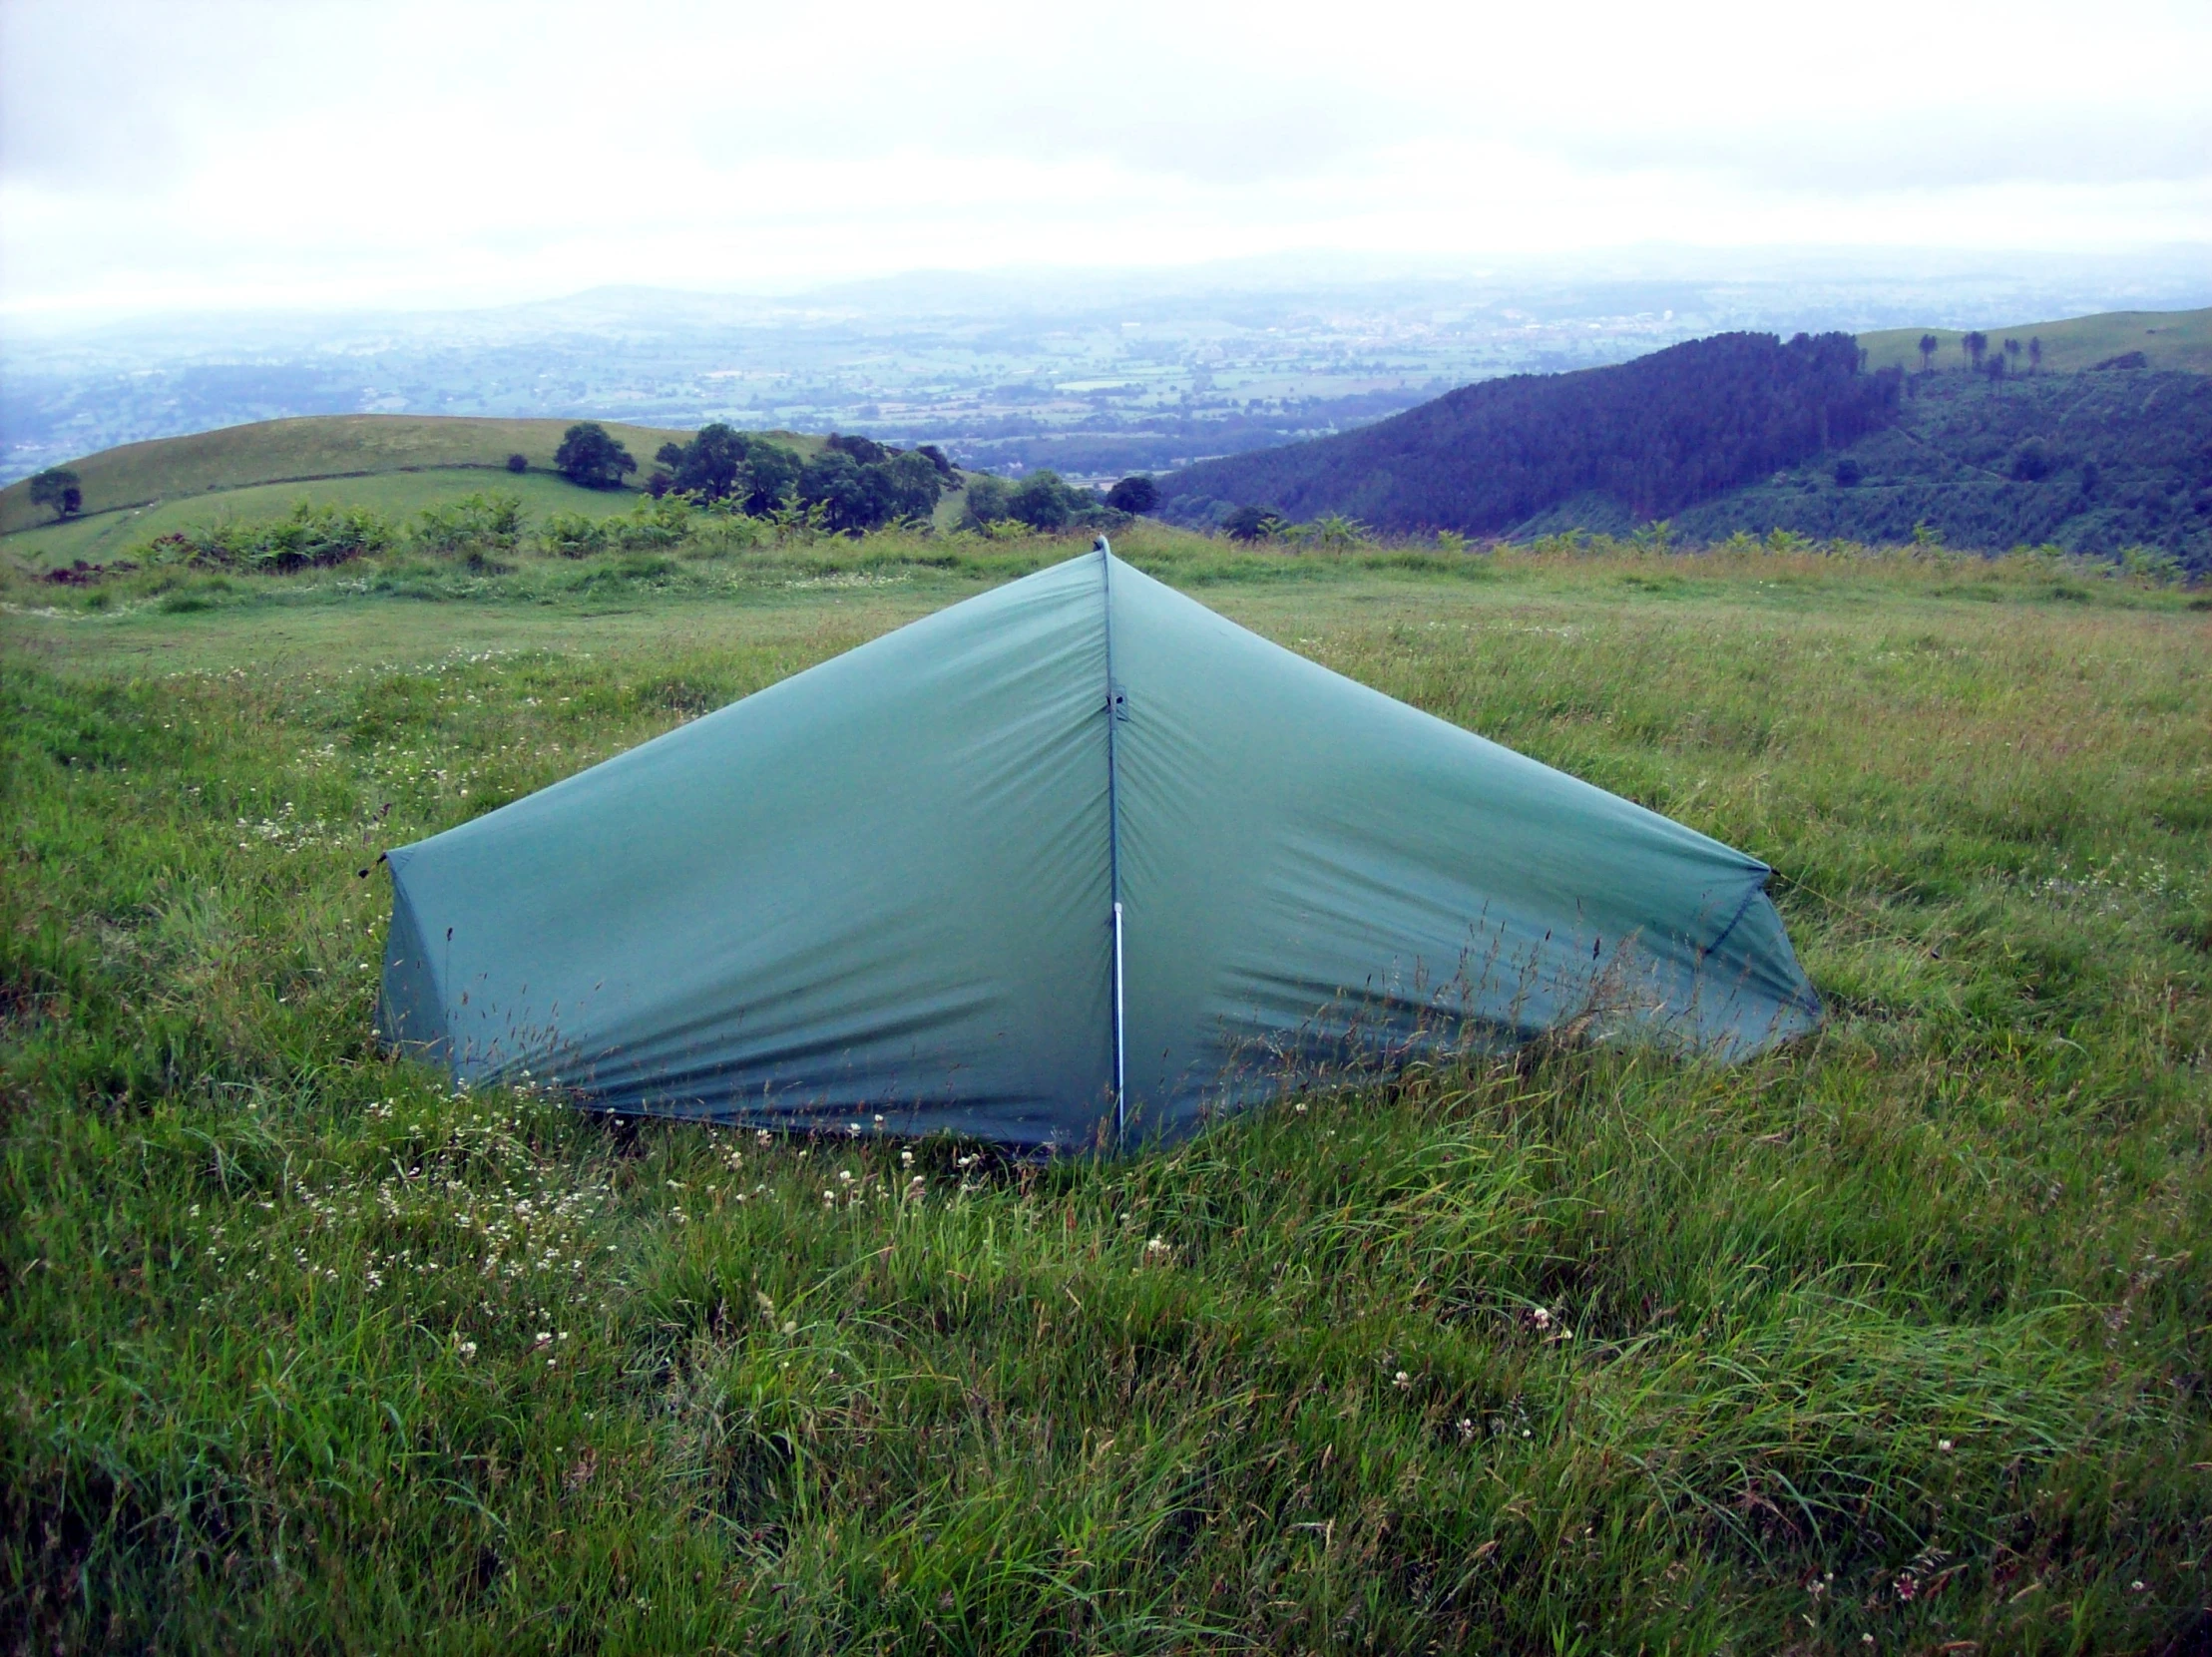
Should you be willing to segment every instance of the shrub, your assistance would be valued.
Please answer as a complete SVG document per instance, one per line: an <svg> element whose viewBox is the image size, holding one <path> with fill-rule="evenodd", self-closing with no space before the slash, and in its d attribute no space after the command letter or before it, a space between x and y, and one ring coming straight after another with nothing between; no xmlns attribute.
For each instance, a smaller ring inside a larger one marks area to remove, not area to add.
<svg viewBox="0 0 2212 1657"><path fill-rule="evenodd" d="M579 513L559 512L547 516L539 532L540 545L549 553L568 558L584 558L603 551L608 543L604 526L600 521Z"/></svg>
<svg viewBox="0 0 2212 1657"><path fill-rule="evenodd" d="M1234 509L1222 522L1221 529L1233 540L1247 543L1271 538L1281 533L1285 521L1270 509L1254 505L1245 505Z"/></svg>
<svg viewBox="0 0 2212 1657"><path fill-rule="evenodd" d="M1834 468L1834 480L1839 487L1850 488L1856 487L1862 480L1864 475L1861 463L1855 457L1845 456L1837 461Z"/></svg>
<svg viewBox="0 0 2212 1657"><path fill-rule="evenodd" d="M1329 513L1321 516L1305 527L1305 539L1309 544L1334 552L1348 551L1366 541L1370 533L1366 525L1337 513Z"/></svg>
<svg viewBox="0 0 2212 1657"><path fill-rule="evenodd" d="M2186 572L2175 557L2162 549L2146 546L2132 546L2121 551L2118 562L2123 574L2159 586L2174 586L2186 579Z"/></svg>
<svg viewBox="0 0 2212 1657"><path fill-rule="evenodd" d="M288 518L271 523L221 526L211 530L172 533L156 539L143 550L144 561L239 571L247 574L282 573L307 568L328 567L387 550L396 540L392 524L373 511L300 503Z"/></svg>
<svg viewBox="0 0 2212 1657"><path fill-rule="evenodd" d="M506 466L510 473L521 474L527 471L529 463L526 456L520 453L513 453L507 458Z"/></svg>
<svg viewBox="0 0 2212 1657"><path fill-rule="evenodd" d="M685 497L673 494L649 502L642 499L628 516L604 522L602 529L605 543L626 552L657 551L676 546L689 535L691 508Z"/></svg>
<svg viewBox="0 0 2212 1657"><path fill-rule="evenodd" d="M513 552L519 544L524 522L522 503L518 497L496 492L472 494L447 506L427 509L419 515L411 538L418 551L439 554L488 553Z"/></svg>

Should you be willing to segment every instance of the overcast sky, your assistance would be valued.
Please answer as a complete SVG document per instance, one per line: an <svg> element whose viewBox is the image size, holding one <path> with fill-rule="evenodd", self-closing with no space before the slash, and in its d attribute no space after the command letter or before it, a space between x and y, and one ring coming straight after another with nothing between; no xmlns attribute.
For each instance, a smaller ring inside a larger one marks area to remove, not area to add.
<svg viewBox="0 0 2212 1657"><path fill-rule="evenodd" d="M0 312L493 301L554 295L605 282L752 289L926 267L1175 264L1304 248L1473 259L1659 240L1707 245L2007 246L2085 252L2212 238L2212 4L2205 0L1778 5L1612 3L1066 4L605 4L285 0L0 0Z"/></svg>

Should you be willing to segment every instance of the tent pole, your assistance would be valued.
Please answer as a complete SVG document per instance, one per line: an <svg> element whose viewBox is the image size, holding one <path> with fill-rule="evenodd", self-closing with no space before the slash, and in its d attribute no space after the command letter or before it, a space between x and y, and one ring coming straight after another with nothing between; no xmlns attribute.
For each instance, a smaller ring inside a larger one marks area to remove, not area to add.
<svg viewBox="0 0 2212 1657"><path fill-rule="evenodd" d="M1118 1147L1125 1133L1126 1121L1122 908L1119 885L1116 726L1123 714L1113 672L1110 580L1111 552L1106 537L1098 536L1095 549L1101 555L1106 687L1106 705L1108 771L1109 891L1113 973L1112 1026L1115 1140Z"/></svg>

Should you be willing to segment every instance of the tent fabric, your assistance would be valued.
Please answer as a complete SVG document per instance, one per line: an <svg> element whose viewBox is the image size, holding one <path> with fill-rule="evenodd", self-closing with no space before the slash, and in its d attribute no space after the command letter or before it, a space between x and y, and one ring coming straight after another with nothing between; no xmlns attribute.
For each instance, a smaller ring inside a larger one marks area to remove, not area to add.
<svg viewBox="0 0 2212 1657"><path fill-rule="evenodd" d="M951 607L477 820L389 854L395 901L378 1016L382 1036L445 1063L458 1083L557 1080L604 1108L777 1125L954 1131L1036 1148L1186 1134L1210 1108L1251 1100L1319 1067L1385 1062L1441 1044L1507 1045L1570 1025L1600 1036L1638 1034L1734 1058L1813 1028L1821 1013L1766 891L1767 866L1705 836L1332 673L1231 623L1102 550Z"/></svg>

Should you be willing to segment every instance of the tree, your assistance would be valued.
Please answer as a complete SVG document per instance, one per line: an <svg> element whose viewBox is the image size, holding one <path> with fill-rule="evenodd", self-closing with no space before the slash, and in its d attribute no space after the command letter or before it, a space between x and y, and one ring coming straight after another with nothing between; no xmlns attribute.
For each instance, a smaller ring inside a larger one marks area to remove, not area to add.
<svg viewBox="0 0 2212 1657"><path fill-rule="evenodd" d="M741 504L748 514L762 515L778 509L792 493L801 475L801 461L795 451L756 437L746 440L744 478L745 490Z"/></svg>
<svg viewBox="0 0 2212 1657"><path fill-rule="evenodd" d="M510 473L519 474L526 472L529 464L526 456L520 453L511 453L507 460L506 466Z"/></svg>
<svg viewBox="0 0 2212 1657"><path fill-rule="evenodd" d="M1839 487L1848 488L1856 487L1864 477L1862 464L1855 458L1847 455L1838 459L1834 468L1834 480Z"/></svg>
<svg viewBox="0 0 2212 1657"><path fill-rule="evenodd" d="M1922 360L1924 373L1932 371L1934 360L1940 344L1938 337L1933 333L1924 333L1917 344Z"/></svg>
<svg viewBox="0 0 2212 1657"><path fill-rule="evenodd" d="M971 477L965 492L964 527L982 528L1009 518L1008 503L1012 490L1007 481L996 476L985 474Z"/></svg>
<svg viewBox="0 0 2212 1657"><path fill-rule="evenodd" d="M943 490L942 476L927 456L870 445L883 459L857 464L849 446L839 443L806 462L797 479L798 494L803 503L825 507L828 527L842 533L858 533L896 522L930 517Z"/></svg>
<svg viewBox="0 0 2212 1657"><path fill-rule="evenodd" d="M2038 373L2043 353L2042 343L2038 335L2029 339L2027 346L2031 374Z"/></svg>
<svg viewBox="0 0 2212 1657"><path fill-rule="evenodd" d="M610 489L620 487L623 477L638 470L636 459L597 422L584 422L569 427L555 456L555 467L573 483L592 489Z"/></svg>
<svg viewBox="0 0 2212 1657"><path fill-rule="evenodd" d="M2006 371L2006 358L2002 352L1988 353L1987 359L1982 365L1982 370L1987 374L1992 393L1997 389Z"/></svg>
<svg viewBox="0 0 2212 1657"><path fill-rule="evenodd" d="M671 468L673 488L708 500L723 500L739 492L746 479L749 446L745 437L727 425L716 421L701 428L691 442L679 448L670 445L658 457Z"/></svg>
<svg viewBox="0 0 2212 1657"><path fill-rule="evenodd" d="M876 494L884 507L886 522L930 518L944 489L943 477L930 457L917 451L895 453L883 462L862 468L870 476Z"/></svg>
<svg viewBox="0 0 2212 1657"><path fill-rule="evenodd" d="M1964 335L1961 341L1962 349L1968 356L1973 370L1978 371L1982 370L1989 343L1986 333L1973 331Z"/></svg>
<svg viewBox="0 0 2212 1657"><path fill-rule="evenodd" d="M1033 529L1048 532L1066 527L1077 508L1068 497L1074 493L1053 470L1041 470L1027 476L1013 491L1008 500L1009 515Z"/></svg>
<svg viewBox="0 0 2212 1657"><path fill-rule="evenodd" d="M53 468L38 473L30 480L29 497L34 505L54 510L57 522L75 515L82 507L81 479L74 471L66 468Z"/></svg>
<svg viewBox="0 0 2212 1657"><path fill-rule="evenodd" d="M1119 480L1106 494L1106 503L1110 509L1135 515L1152 512L1158 504L1158 492L1152 478L1146 475L1133 475Z"/></svg>
<svg viewBox="0 0 2212 1657"><path fill-rule="evenodd" d="M800 500L810 506L819 505L825 508L828 528L839 533L865 531L881 521L873 495L859 465L841 449L828 449L805 462L797 480Z"/></svg>
<svg viewBox="0 0 2212 1657"><path fill-rule="evenodd" d="M2016 338L2006 338L2001 347L2008 361L2008 372L2016 372L2022 349L2021 342Z"/></svg>

